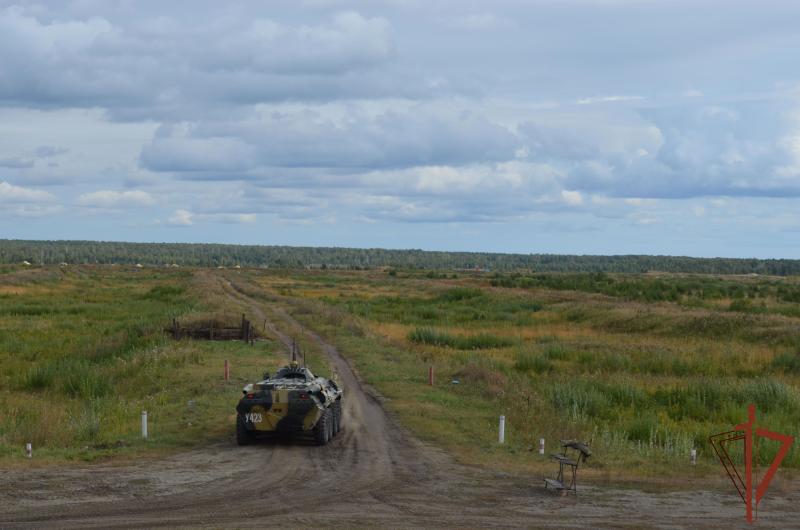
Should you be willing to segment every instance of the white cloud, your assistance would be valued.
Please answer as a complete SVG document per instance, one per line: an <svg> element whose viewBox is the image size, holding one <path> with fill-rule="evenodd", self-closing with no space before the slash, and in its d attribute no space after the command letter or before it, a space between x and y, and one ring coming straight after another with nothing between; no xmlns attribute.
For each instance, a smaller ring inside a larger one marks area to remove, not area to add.
<svg viewBox="0 0 800 530"><path fill-rule="evenodd" d="M0 183L0 203L30 203L49 202L54 200L55 196L49 192L28 188L16 186L4 181Z"/></svg>
<svg viewBox="0 0 800 530"><path fill-rule="evenodd" d="M191 212L183 209L179 209L174 211L173 215L167 220L168 224L176 226L189 226L193 224L193 220L194 216Z"/></svg>
<svg viewBox="0 0 800 530"><path fill-rule="evenodd" d="M82 0L0 8L0 182L1 211L34 216L56 211L54 196L37 194L42 185L59 186L58 199L75 206L33 237L72 236L67 226L91 236L158 237L167 224L193 227L182 233L197 239L216 236L205 226L217 223L304 223L322 230L283 232L287 241L325 243L323 220L334 217L354 235L361 219L376 223L370 241L407 246L418 244L412 228L395 227L406 239L389 240L381 222L509 222L561 215L556 225L611 230L611 223L662 222L662 234L679 224L720 225L742 216L758 200L764 216L772 215L769 200L789 210L800 194L800 117L790 115L800 101L796 83L781 81L797 60L782 50L798 48L800 36L791 24L798 8L712 10L686 25L683 6L664 3L639 10L630 2L584 2L575 11L558 2L438 3L383 1L378 4L322 0L309 10L301 3L246 0L232 7L207 0L158 7L157 2L104 2ZM88 228L71 219L77 210L87 207L128 208L125 215ZM171 205L146 235L127 228L147 225L157 206ZM715 224L692 215L698 197ZM502 228L484 238L499 247L509 231ZM721 216L714 197L733 197ZM238 238L250 237L259 230L236 230ZM349 243L362 244L361 234L349 236Z"/></svg>
<svg viewBox="0 0 800 530"><path fill-rule="evenodd" d="M167 224L175 226L190 226L200 222L205 222L229 224L251 224L257 222L257 215L252 213L196 213L183 209L179 209L174 211L173 215L167 220Z"/></svg>
<svg viewBox="0 0 800 530"><path fill-rule="evenodd" d="M155 204L155 199L148 193L140 190L126 191L121 192L109 190L103 190L94 192L83 194L78 198L78 204L89 207L102 208L112 208L144 206L149 206Z"/></svg>
<svg viewBox="0 0 800 530"><path fill-rule="evenodd" d="M217 222L227 224L251 224L257 221L257 214L207 214L205 215L196 215L195 218L206 221Z"/></svg>
<svg viewBox="0 0 800 530"><path fill-rule="evenodd" d="M317 24L286 24L261 16L202 17L186 22L187 16L134 17L130 20L113 16L113 7L94 9L110 11L109 17L63 18L50 14L39 14L12 7L0 10L0 101L36 108L66 107L105 108L115 117L141 119L155 116L196 115L208 108L219 113L219 107L298 98L317 99L386 90L380 77L370 77L369 71L390 63L396 53L389 22L382 17L367 17L355 12L338 13Z"/></svg>
<svg viewBox="0 0 800 530"><path fill-rule="evenodd" d="M786 136L777 143L786 155L789 163L783 165L779 165L774 168L774 173L777 177L782 178L793 179L800 176L800 134Z"/></svg>
<svg viewBox="0 0 800 530"><path fill-rule="evenodd" d="M578 191L561 190L561 194L562 198L565 203L571 206L575 206L583 204L583 199L582 194Z"/></svg>
<svg viewBox="0 0 800 530"><path fill-rule="evenodd" d="M509 129L465 108L451 109L429 104L420 104L407 109L370 112L368 108L351 103L342 117L331 116L325 109L307 108L301 111L283 112L265 108L237 119L207 120L161 127L143 149L140 159L141 165L149 170L167 172L204 172L198 179L229 180L250 176L245 172L267 168L348 168L371 169L443 165L463 165L473 161L487 162L513 159L520 141Z"/></svg>

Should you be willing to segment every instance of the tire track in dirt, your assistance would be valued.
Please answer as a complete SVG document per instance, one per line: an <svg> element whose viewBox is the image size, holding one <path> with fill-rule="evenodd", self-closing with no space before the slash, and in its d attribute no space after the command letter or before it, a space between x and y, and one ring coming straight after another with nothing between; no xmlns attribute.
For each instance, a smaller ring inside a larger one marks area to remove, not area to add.
<svg viewBox="0 0 800 530"><path fill-rule="evenodd" d="M80 468L58 468L35 471L4 473L0 487L0 528L256 527L428 527L544 527L571 528L621 527L709 528L738 526L742 511L733 497L707 492L661 494L583 487L579 498L554 496L544 491L538 478L513 476L457 464L449 456L416 440L386 414L377 398L362 385L341 353L308 328L303 331L327 353L345 388L344 429L324 448L288 442L239 447L229 441L156 460L144 460L140 466L103 464ZM216 277L226 296L263 321L287 348L292 340L282 329L302 328L289 314L274 306L267 313L263 303L226 278ZM800 495L792 494L770 506L768 516L761 518L760 527L790 527L795 523ZM276 315L282 326L275 325L269 314Z"/></svg>

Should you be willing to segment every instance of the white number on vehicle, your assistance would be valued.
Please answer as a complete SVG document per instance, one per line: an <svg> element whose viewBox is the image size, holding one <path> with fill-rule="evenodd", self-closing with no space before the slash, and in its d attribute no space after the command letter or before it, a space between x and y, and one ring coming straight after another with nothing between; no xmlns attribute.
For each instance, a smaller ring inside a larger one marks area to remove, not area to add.
<svg viewBox="0 0 800 530"><path fill-rule="evenodd" d="M246 421L252 423L261 423L262 421L262 415L259 413L246 413L245 416Z"/></svg>

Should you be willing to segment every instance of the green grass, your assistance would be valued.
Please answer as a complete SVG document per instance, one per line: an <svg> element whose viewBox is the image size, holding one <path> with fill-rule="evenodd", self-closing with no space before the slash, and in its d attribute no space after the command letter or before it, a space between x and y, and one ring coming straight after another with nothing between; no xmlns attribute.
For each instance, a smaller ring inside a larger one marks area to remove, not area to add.
<svg viewBox="0 0 800 530"><path fill-rule="evenodd" d="M502 337L486 333L482 333L474 335L456 335L431 328L424 328L415 328L408 336L409 340L418 343L457 349L468 350L496 348L500 348L510 346L514 341L506 337Z"/></svg>
<svg viewBox="0 0 800 530"><path fill-rule="evenodd" d="M408 296L377 296L369 299L329 297L324 299L330 303L343 306L352 314L381 322L399 322L421 326L429 326L435 323L444 323L450 325L466 325L496 322L518 322L529 323L532 314L541 310L544 305L527 297L499 297L488 295L479 289L454 287L433 293L422 291L413 291Z"/></svg>
<svg viewBox="0 0 800 530"><path fill-rule="evenodd" d="M76 459L90 460L111 455L188 446L230 435L233 423L231 417L242 385L260 377L264 370L275 368L280 359L269 352L280 349L272 340L251 346L240 343L172 341L164 332L173 318L204 319L211 315L225 314L235 326L244 310L186 271L123 271L115 268L73 267L66 271L44 271L33 277L10 274L0 277L0 293L6 285L6 293L0 299L0 459L23 459L25 443L33 442L38 458L49 460ZM145 443L139 436L140 411L148 410L151 421L151 438ZM222 367L225 359L231 361L233 382L222 382ZM186 404L191 400L197 404L190 410Z"/></svg>
<svg viewBox="0 0 800 530"><path fill-rule="evenodd" d="M800 375L800 352L783 352L774 358L771 365L773 369L789 374L795 374Z"/></svg>
<svg viewBox="0 0 800 530"><path fill-rule="evenodd" d="M768 310L760 303L770 300L781 302L800 303L800 284L783 278L727 278L696 274L692 275L652 276L644 274L568 273L550 273L528 274L511 273L494 275L491 281L492 285L500 287L539 288L588 292L647 302L665 301L691 303L715 300L730 299L729 311L759 312Z"/></svg>
<svg viewBox="0 0 800 530"><path fill-rule="evenodd" d="M655 279L633 275L547 275L539 284L503 283L496 278L451 279L439 276L427 279L424 274L386 277L382 283L375 275L363 274L362 286L383 291L379 296L364 296L351 275L347 289L337 285L304 301L313 273L297 276L292 289L297 316L339 345L361 375L389 399L389 406L420 436L445 447L469 461L539 469L547 465L527 452L542 436L548 440L578 437L592 442L596 455L588 469L617 473L681 475L691 449L697 449L702 466L712 470L715 460L707 438L745 420L747 404L756 404L759 425L796 436L800 418L800 366L796 320L786 316L796 309L787 299L795 280L667 276ZM501 413L507 417L509 443L501 448L496 445L496 420ZM752 294L754 308L769 308L744 311L743 301L732 309L724 297L749 301ZM800 468L800 450L792 449L783 466ZM775 447L767 443L758 448L764 462L774 454ZM436 386L426 387L427 366L434 366ZM669 304L669 297L654 292L676 292L682 295ZM496 287L524 287L524 291L500 289ZM269 286L270 278L259 278L262 285ZM596 297L607 290L613 298ZM652 293L633 291L650 286Z"/></svg>
<svg viewBox="0 0 800 530"><path fill-rule="evenodd" d="M514 364L514 368L519 371L525 372L546 373L554 370L554 366L550 359L547 355L542 353L524 350L520 350L516 355Z"/></svg>
<svg viewBox="0 0 800 530"><path fill-rule="evenodd" d="M25 442L32 441L46 458L89 458L181 447L231 435L232 413L241 385L280 365L279 345L271 339L252 347L238 343L174 342L163 331L176 316L186 323L232 318L234 326L246 308L220 291L215 275L222 274L269 312L280 306L341 349L360 376L387 398L387 406L418 436L453 452L464 460L513 469L545 470L549 463L529 451L542 436L549 442L574 436L591 442L595 453L587 472L682 475L691 448L698 449L701 470L715 465L707 438L745 420L747 404L757 405L759 426L797 436L800 423L800 303L792 300L796 280L669 276L546 275L546 280L504 282L501 278L409 272L254 271L124 270L88 267L65 270L10 271L0 278L0 338L0 459L20 459ZM313 370L328 374L323 353L303 332L280 324L308 353ZM137 437L140 410L149 410L153 437L147 444ZM507 417L507 445L496 444L496 421L501 413ZM223 360L231 360L234 382L220 381ZM800 468L800 450L792 448L783 466ZM681 294L674 300L638 291L644 288ZM771 444L757 448L764 461L776 451ZM427 367L434 367L435 386L427 386Z"/></svg>

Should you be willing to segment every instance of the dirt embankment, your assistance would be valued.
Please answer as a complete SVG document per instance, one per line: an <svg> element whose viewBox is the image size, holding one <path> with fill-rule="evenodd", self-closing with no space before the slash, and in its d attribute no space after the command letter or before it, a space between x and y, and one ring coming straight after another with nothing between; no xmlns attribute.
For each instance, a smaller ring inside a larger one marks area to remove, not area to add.
<svg viewBox="0 0 800 530"><path fill-rule="evenodd" d="M424 444L400 428L356 378L346 361L333 346L311 333L331 359L346 389L343 430L328 446L320 447L288 443L270 443L240 448L230 441L156 460L147 460L135 465L108 464L43 470L3 472L0 484L0 528L221 527L473 527L527 527L594 528L610 527L715 528L744 527L742 503L732 494L708 492L650 493L627 489L612 490L589 486L580 488L578 497L561 497L545 491L539 477L513 476L457 464L449 456ZM764 503L759 527L795 527L800 515L800 492L794 491ZM270 310L220 278L227 295L270 324L272 330L287 346L290 339L280 329L297 325L288 314Z"/></svg>

